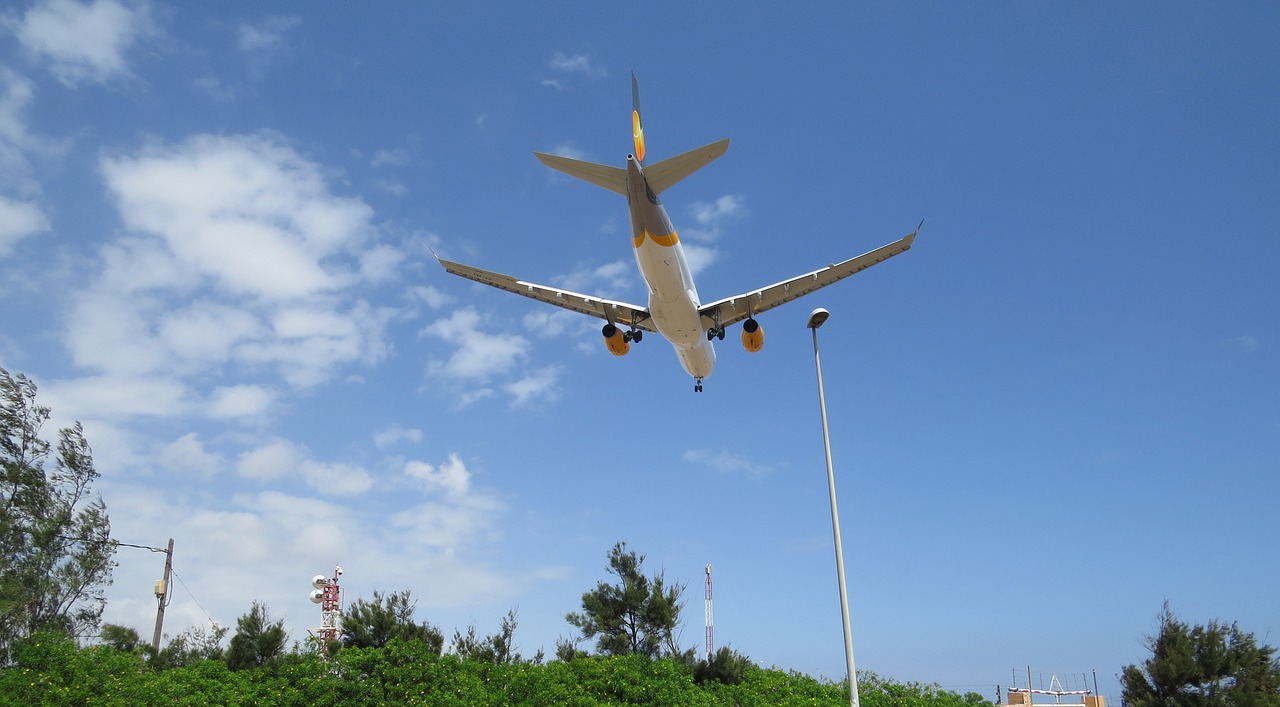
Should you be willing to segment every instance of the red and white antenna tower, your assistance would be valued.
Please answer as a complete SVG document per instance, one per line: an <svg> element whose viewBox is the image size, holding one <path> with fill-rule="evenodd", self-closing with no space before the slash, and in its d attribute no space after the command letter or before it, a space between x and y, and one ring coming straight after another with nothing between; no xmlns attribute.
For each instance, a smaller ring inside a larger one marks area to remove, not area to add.
<svg viewBox="0 0 1280 707"><path fill-rule="evenodd" d="M321 627L309 629L310 633L318 638L323 650L328 650L329 646L336 642L341 622L341 590L339 584L339 578L343 573L341 566L335 566L333 578L326 578L322 575L316 575L312 581L313 590L310 594L311 602L321 605Z"/></svg>
<svg viewBox="0 0 1280 707"><path fill-rule="evenodd" d="M712 659L714 651L714 630L713 607L713 593L711 565L707 564L705 568L706 577L705 584L705 614L706 636L706 658L709 662Z"/></svg>

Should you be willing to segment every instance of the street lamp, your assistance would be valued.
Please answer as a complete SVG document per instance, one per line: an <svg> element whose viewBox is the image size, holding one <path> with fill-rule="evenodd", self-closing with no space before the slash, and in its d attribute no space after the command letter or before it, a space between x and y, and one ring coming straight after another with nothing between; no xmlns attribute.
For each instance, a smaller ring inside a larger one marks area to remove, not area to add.
<svg viewBox="0 0 1280 707"><path fill-rule="evenodd" d="M852 642L841 537L830 443L818 343L817 330L830 316L829 312L821 307L811 312L807 325L813 332L813 337L826 465L832 520L844 639L851 707L859 707L859 700Z"/></svg>

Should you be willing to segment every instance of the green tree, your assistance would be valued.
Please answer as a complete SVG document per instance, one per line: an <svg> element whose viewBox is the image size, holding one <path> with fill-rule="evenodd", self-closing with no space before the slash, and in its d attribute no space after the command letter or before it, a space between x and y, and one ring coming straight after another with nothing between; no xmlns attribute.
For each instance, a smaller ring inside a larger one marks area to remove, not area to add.
<svg viewBox="0 0 1280 707"><path fill-rule="evenodd" d="M482 639L478 637L475 625L471 624L465 634L455 630L451 650L463 660L471 660L499 664L514 664L526 662L521 654L515 651L514 636L518 623L518 611L513 607L503 619L498 632ZM544 658L543 653L540 649L529 662L540 664Z"/></svg>
<svg viewBox="0 0 1280 707"><path fill-rule="evenodd" d="M121 651L132 652L138 649L143 645L140 636L136 630L132 628L110 623L102 625L100 636L102 643Z"/></svg>
<svg viewBox="0 0 1280 707"><path fill-rule="evenodd" d="M49 408L35 404L37 386L22 374L14 376L0 367L0 665L8 663L11 644L38 631L56 631L75 638L96 633L105 604L104 589L111 584L115 545L110 539L110 526L104 502L90 490L93 481L99 477L80 423L60 430L51 468L45 468L54 448L39 435L50 414Z"/></svg>
<svg viewBox="0 0 1280 707"><path fill-rule="evenodd" d="M1146 644L1153 654L1142 666L1128 665L1122 671L1122 701L1128 707L1280 707L1280 662L1275 657L1276 648L1266 645L1259 646L1253 634L1242 631L1235 622L1229 625L1216 621L1193 626L1177 619L1166 602L1158 616L1157 634L1147 637Z"/></svg>
<svg viewBox="0 0 1280 707"><path fill-rule="evenodd" d="M392 639L397 638L407 641L421 641L437 656L442 653L444 638L440 630L428 622L417 623L414 619L416 603L408 589L385 595L375 589L372 602L360 598L351 604L342 619L342 647L379 648L386 646Z"/></svg>
<svg viewBox="0 0 1280 707"><path fill-rule="evenodd" d="M227 653L222 646L222 641L228 632L228 628L220 626L215 623L207 631L204 627L196 626L190 627L171 640L150 658L149 664L158 669L165 669L191 665L206 660L224 661ZM147 654L151 654L150 646L144 644L143 649Z"/></svg>
<svg viewBox="0 0 1280 707"><path fill-rule="evenodd" d="M227 664L230 669L235 670L264 666L272 663L284 653L287 636L283 626L283 620L272 623L266 606L256 601L252 605L251 610L237 620L237 630L230 642L227 652Z"/></svg>
<svg viewBox="0 0 1280 707"><path fill-rule="evenodd" d="M662 571L650 578L643 573L642 566L645 557L627 549L625 542L619 542L610 550L608 572L618 578L618 584L598 583L596 588L582 595L583 611L566 614L566 620L581 631L583 639L596 639L598 649L603 653L614 656L637 654L653 657L683 655L676 643L675 632L679 624L683 584L667 584Z"/></svg>

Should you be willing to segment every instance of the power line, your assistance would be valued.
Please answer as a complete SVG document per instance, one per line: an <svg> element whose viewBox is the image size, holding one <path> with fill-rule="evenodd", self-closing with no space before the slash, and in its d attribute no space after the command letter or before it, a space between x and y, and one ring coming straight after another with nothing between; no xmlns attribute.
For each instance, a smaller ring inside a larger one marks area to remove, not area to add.
<svg viewBox="0 0 1280 707"><path fill-rule="evenodd" d="M199 602L189 588L185 584L176 571L171 568L170 570L173 575L188 593L193 601L206 616L213 625L217 626L217 622L212 617Z"/></svg>

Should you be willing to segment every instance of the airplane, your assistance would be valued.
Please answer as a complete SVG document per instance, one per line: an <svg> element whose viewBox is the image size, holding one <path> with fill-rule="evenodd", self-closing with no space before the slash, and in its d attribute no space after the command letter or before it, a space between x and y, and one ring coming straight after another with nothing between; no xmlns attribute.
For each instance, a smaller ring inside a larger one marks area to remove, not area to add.
<svg viewBox="0 0 1280 707"><path fill-rule="evenodd" d="M641 343L645 332L662 334L673 346L683 368L695 379L694 392L703 391L703 380L711 374L717 358L712 341L724 339L727 327L742 321L741 344L751 353L762 349L765 335L755 316L852 275L911 248L920 227L905 237L859 256L764 287L702 305L679 237L658 195L724 154L730 142L727 138L648 165L637 82L632 71L632 126L634 151L627 156L625 169L537 152L534 157L548 167L627 197L632 229L632 246L640 273L649 290L647 306L573 292L438 258L446 272L549 304L605 320L602 333L606 348L616 356L626 356L632 343Z"/></svg>

